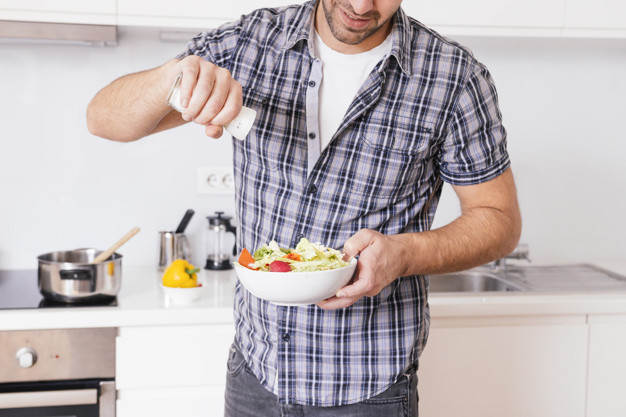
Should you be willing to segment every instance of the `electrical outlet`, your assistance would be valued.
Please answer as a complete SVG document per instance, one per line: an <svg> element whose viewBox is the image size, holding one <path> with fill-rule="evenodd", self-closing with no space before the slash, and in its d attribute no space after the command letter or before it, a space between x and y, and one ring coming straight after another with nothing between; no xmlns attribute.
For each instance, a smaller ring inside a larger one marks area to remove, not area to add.
<svg viewBox="0 0 626 417"><path fill-rule="evenodd" d="M197 167L197 192L200 194L230 194L234 193L234 184L233 167Z"/></svg>

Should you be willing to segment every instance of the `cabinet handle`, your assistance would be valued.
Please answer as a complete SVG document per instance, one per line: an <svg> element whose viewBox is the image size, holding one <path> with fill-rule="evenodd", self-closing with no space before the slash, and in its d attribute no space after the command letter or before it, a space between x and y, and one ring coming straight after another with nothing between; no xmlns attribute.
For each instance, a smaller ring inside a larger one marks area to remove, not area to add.
<svg viewBox="0 0 626 417"><path fill-rule="evenodd" d="M80 405L97 404L98 400L98 394L97 389L84 389L80 390L43 391L35 392L29 392L7 393L0 394L0 409L8 409L30 407L40 407L61 406Z"/></svg>

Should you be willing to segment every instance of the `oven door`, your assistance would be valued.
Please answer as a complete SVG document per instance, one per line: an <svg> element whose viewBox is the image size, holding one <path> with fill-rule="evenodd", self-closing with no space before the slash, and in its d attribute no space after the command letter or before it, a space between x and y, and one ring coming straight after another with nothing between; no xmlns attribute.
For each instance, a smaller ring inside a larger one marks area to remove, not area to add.
<svg viewBox="0 0 626 417"><path fill-rule="evenodd" d="M113 380L79 380L77 381L59 381L30 383L0 384L0 417L115 417L115 384Z"/></svg>

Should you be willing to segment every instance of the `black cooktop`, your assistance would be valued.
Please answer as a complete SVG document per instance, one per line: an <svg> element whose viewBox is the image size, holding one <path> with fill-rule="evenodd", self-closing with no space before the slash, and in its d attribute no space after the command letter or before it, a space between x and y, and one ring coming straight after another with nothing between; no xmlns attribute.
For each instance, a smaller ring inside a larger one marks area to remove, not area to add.
<svg viewBox="0 0 626 417"><path fill-rule="evenodd" d="M37 270L0 270L0 309L23 309L46 308L63 308L117 306L117 299L86 303L64 303L48 300L43 297L39 290L37 278Z"/></svg>

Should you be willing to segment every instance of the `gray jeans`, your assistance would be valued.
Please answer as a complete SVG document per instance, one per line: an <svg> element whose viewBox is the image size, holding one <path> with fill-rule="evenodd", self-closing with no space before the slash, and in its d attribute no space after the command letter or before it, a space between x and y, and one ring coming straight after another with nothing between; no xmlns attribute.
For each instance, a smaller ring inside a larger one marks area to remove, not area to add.
<svg viewBox="0 0 626 417"><path fill-rule="evenodd" d="M225 417L381 417L418 417L417 376L415 372L402 378L381 394L359 403L336 407L320 407L278 404L277 396L264 388L248 368L241 354L234 343L230 350L225 398Z"/></svg>

